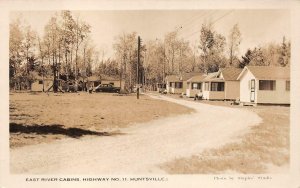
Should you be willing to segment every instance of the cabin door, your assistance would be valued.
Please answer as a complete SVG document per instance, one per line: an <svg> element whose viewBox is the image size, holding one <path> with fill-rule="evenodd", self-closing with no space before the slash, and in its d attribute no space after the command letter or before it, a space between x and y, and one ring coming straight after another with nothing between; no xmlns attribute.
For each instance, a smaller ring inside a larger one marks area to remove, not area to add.
<svg viewBox="0 0 300 188"><path fill-rule="evenodd" d="M251 82L250 86L251 84L250 98L250 102L255 102L255 79L252 79Z"/></svg>

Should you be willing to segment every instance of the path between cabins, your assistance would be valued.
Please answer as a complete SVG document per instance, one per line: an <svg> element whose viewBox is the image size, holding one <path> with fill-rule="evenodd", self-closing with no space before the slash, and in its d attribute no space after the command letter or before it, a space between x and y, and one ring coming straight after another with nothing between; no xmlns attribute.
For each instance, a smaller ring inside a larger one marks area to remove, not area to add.
<svg viewBox="0 0 300 188"><path fill-rule="evenodd" d="M120 130L125 135L114 136L92 137L86 137L78 140L70 139L59 140L51 143L27 146L21 148L11 149L11 173L56 174L138 174L157 173L161 174L166 172L159 169L158 165L180 157L188 157L192 155L200 153L205 149L216 148L235 140L248 131L250 127L259 123L261 119L258 115L245 109L238 109L211 105L176 99L158 95L151 95L151 97L161 100L169 101L195 109L195 113L187 114L174 117L163 118L144 123L139 124Z"/></svg>

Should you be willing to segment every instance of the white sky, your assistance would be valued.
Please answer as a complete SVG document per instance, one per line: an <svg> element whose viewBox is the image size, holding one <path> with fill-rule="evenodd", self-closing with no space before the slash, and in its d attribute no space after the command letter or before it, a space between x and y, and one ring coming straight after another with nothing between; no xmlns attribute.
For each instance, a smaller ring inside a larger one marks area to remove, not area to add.
<svg viewBox="0 0 300 188"><path fill-rule="evenodd" d="M91 36L98 49L105 49L106 53L106 57L112 56L113 52L112 45L116 36L125 32L137 32L146 43L149 40L162 39L167 32L173 31L177 28L182 27L179 31L179 36L184 38L190 41L191 45L197 44L199 37L199 32L201 25L205 22L210 21L214 22L214 29L219 33L223 35L227 38L230 29L238 22L242 36L242 41L240 47L240 55L244 54L247 49L256 46L262 45L269 42L281 42L284 35L290 40L290 12L287 10L149 10L121 11L117 11L74 11L74 13L79 14L82 19L91 25ZM11 12L11 19L15 19L19 16L29 24L41 35L45 25L51 16L56 13L53 11L24 11L22 12Z"/></svg>

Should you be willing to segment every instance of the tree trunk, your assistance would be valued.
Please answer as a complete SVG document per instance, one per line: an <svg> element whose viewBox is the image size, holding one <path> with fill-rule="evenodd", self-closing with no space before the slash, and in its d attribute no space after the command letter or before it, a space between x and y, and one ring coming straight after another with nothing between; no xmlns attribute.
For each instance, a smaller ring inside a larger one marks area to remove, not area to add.
<svg viewBox="0 0 300 188"><path fill-rule="evenodd" d="M120 63L120 77L119 75L120 83L120 92L122 89L122 73L123 75L122 70L122 63Z"/></svg>
<svg viewBox="0 0 300 188"><path fill-rule="evenodd" d="M68 85L69 78L69 74L68 59L68 52L66 48L65 53L65 63L66 61L65 66L65 70L67 87L68 88L66 88L68 92L69 89L69 83Z"/></svg>
<svg viewBox="0 0 300 188"><path fill-rule="evenodd" d="M127 73L126 70L127 72L126 67L126 58L124 53L123 58L124 72L124 89L127 93L127 83L128 85L127 80L127 75L126 77Z"/></svg>
<svg viewBox="0 0 300 188"><path fill-rule="evenodd" d="M173 52L171 62L171 71L173 75L174 73L174 50Z"/></svg>
<svg viewBox="0 0 300 188"><path fill-rule="evenodd" d="M29 89L30 88L29 75L29 54L28 56L29 52L29 48L27 46L26 49L26 67L25 65L26 69L25 72L26 70L26 82L25 80L27 88L25 89Z"/></svg>
<svg viewBox="0 0 300 188"><path fill-rule="evenodd" d="M84 66L82 67L84 67L85 75L81 75L83 79L83 84L84 82L84 77L87 76L86 68L85 61L85 53L86 49L84 46L83 57L83 62ZM85 86L83 87L82 88L83 91L87 91L87 89L85 89Z"/></svg>
<svg viewBox="0 0 300 188"><path fill-rule="evenodd" d="M72 72L73 70L73 44L72 46L70 56L70 66Z"/></svg>

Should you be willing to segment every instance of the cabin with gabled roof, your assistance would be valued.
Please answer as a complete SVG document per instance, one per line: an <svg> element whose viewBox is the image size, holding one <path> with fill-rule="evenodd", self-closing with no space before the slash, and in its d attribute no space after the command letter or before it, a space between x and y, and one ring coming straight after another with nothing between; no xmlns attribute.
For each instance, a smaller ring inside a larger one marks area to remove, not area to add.
<svg viewBox="0 0 300 188"><path fill-rule="evenodd" d="M224 68L219 70L218 72L210 73L207 75L203 81L204 82L203 87L203 99L212 100L234 100L239 99L240 93L240 87L239 82L237 79L242 70L242 69L231 67L227 67L229 68Z"/></svg>
<svg viewBox="0 0 300 188"><path fill-rule="evenodd" d="M167 93L180 94L186 95L186 90L188 86L187 80L194 76L201 74L197 72L191 72L189 73L184 73L180 75L170 75L166 76L166 87Z"/></svg>
<svg viewBox="0 0 300 188"><path fill-rule="evenodd" d="M202 93L203 87L203 81L207 75L203 74L199 74L199 75L194 76L187 80L187 84L186 95L188 97L195 97L197 94Z"/></svg>
<svg viewBox="0 0 300 188"><path fill-rule="evenodd" d="M240 74L239 73L238 79L240 82L240 101L245 104L280 104L284 105L285 104L290 105L290 67L261 66L246 66Z"/></svg>

